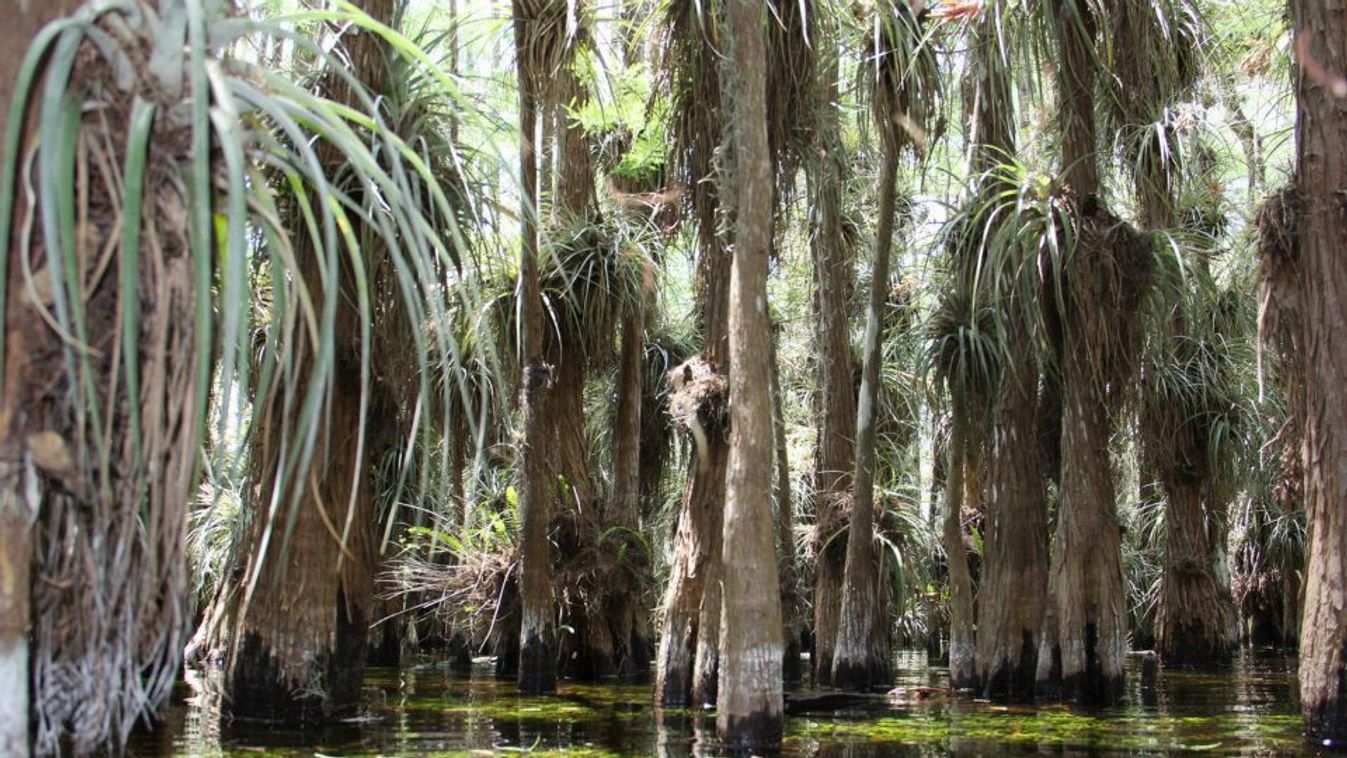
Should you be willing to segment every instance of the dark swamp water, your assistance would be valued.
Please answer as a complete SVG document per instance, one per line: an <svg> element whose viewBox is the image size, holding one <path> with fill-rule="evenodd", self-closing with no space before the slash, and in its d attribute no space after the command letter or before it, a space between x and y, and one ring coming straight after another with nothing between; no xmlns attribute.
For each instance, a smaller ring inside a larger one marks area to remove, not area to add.
<svg viewBox="0 0 1347 758"><path fill-rule="evenodd" d="M1154 687L1142 689L1137 665L1130 663L1126 701L1120 706L1096 710L1053 705L1007 707L921 690L945 686L946 670L927 666L925 653L904 653L897 658L898 686L914 696L877 699L832 710L812 710L787 716L784 756L1065 755L1153 755L1198 752L1217 755L1305 755L1295 694L1295 658L1279 652L1246 652L1230 667L1217 671L1162 670ZM138 736L131 747L134 755L251 756L503 755L522 754L592 758L635 755L671 758L717 755L713 715L652 708L650 685L591 685L563 683L554 698L520 698L511 683L492 680L489 666L476 666L473 677L455 676L430 662L406 670L376 669L367 675L362 718L316 731L301 731L259 724L222 724L201 673L192 672L179 688L166 721L155 733ZM797 701L814 693L794 691Z"/></svg>

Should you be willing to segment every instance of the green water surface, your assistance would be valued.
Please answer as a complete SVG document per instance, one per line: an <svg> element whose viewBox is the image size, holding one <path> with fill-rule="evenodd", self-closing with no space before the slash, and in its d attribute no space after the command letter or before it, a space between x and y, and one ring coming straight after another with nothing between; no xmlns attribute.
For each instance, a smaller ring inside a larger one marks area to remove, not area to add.
<svg viewBox="0 0 1347 758"><path fill-rule="evenodd" d="M849 704L843 709L794 714L787 718L784 756L988 755L1149 755L1202 753L1214 755L1298 755L1307 752L1294 695L1294 658L1277 652L1246 652L1231 666L1212 671L1163 670L1154 688L1141 688L1137 669L1129 668L1127 697L1121 706L1094 710L1061 705L1003 706L926 690L945 686L946 670L927 666L925 653L903 653L897 663L899 696ZM138 736L132 746L135 755L251 756L510 755L593 757L649 755L664 757L717 755L713 714L653 708L650 685L562 683L555 698L518 697L511 683L492 680L489 665L476 666L471 677L456 675L429 661L405 670L375 669L366 678L364 714L358 719L310 731L259 723L222 723L207 673L189 672L164 723L153 733Z"/></svg>

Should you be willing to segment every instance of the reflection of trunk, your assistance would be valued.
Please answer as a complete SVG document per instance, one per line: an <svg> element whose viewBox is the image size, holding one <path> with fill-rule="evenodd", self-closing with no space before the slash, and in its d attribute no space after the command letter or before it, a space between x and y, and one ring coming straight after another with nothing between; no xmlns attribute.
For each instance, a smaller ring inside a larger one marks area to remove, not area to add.
<svg viewBox="0 0 1347 758"><path fill-rule="evenodd" d="M546 693L555 690L556 658L555 598L550 574L551 552L547 536L549 517L546 452L548 430L544 413L549 398L550 372L543 362L543 316L538 274L538 195L537 127L541 98L539 79L546 74L535 70L527 55L536 45L533 38L540 30L531 28L538 13L526 0L514 0L512 6L520 95L520 183L524 191L517 294L522 372L519 401L524 439L519 446L519 478L520 544L518 569L521 617L518 684L522 694Z"/></svg>
<svg viewBox="0 0 1347 758"><path fill-rule="evenodd" d="M942 528L942 546L945 553L948 570L949 608L950 621L949 666L951 686L956 689L971 687L974 683L973 589L965 547L962 514L969 491L968 483L970 474L977 470L977 456L969 454L972 443L968 438L966 429L956 421L953 426L948 448L949 454L948 481L946 489L946 505ZM954 416L964 415L956 408Z"/></svg>
<svg viewBox="0 0 1347 758"><path fill-rule="evenodd" d="M1182 665L1218 662L1229 658L1235 646L1236 619L1228 586L1222 586L1211 557L1216 551L1208 526L1216 514L1206 514L1203 504L1203 488L1200 482L1175 476L1166 478L1165 488L1168 505L1165 522L1164 569L1155 624L1158 653L1166 664Z"/></svg>
<svg viewBox="0 0 1347 758"><path fill-rule="evenodd" d="M993 413L992 437L989 443L989 486L982 575L978 594L977 677L986 697L1021 699L1033 694L1048 571L1046 499L1038 447L1035 443L1037 366L1024 329L1012 326L1008 336L1007 362Z"/></svg>
<svg viewBox="0 0 1347 758"><path fill-rule="evenodd" d="M816 408L817 432L813 486L815 493L815 571L812 663L817 686L832 683L833 658L846 554L846 512L851 490L856 412L856 395L849 309L854 265L842 208L844 166L837 109L825 108L822 136L826 146L808 166L812 214L811 251L815 281L814 311L817 382ZM837 57L835 48L828 53L821 68L825 103L837 101Z"/></svg>
<svg viewBox="0 0 1347 758"><path fill-rule="evenodd" d="M881 322L889 291L889 261L892 247L898 149L897 139L885 139L879 189L880 204L863 359L863 369L856 421L856 449L852 512L849 526L838 632L833 664L833 684L842 688L864 690L875 684L885 683L892 677L886 624L888 620L888 598L878 595L873 564L874 480L877 406L879 392L881 349Z"/></svg>
<svg viewBox="0 0 1347 758"><path fill-rule="evenodd" d="M768 256L772 230L772 175L766 125L765 12L761 0L730 0L727 6L732 90L736 223L728 326L731 355L730 388L731 438L726 487L722 564L724 613L720 639L720 697L717 706L717 735L729 749L741 751L773 750L780 745L783 727L781 612L776 567L770 493L773 452L770 343L771 337L767 303Z"/></svg>
<svg viewBox="0 0 1347 758"><path fill-rule="evenodd" d="M714 700L716 652L718 648L720 594L719 589L720 548L728 448L727 431L722 422L715 421L723 409L704 408L700 426L705 438L705 449L696 443L689 478L681 506L671 575L664 599L665 622L659 650L656 688L662 705L679 705L707 702L707 694ZM702 288L699 305L706 339L701 358L723 376L729 366L727 323L730 256L717 238L704 233L699 275Z"/></svg>
<svg viewBox="0 0 1347 758"><path fill-rule="evenodd" d="M1347 190L1347 114L1338 87L1347 68L1347 51L1339 42L1347 37L1347 18L1339 4L1315 0L1293 0L1292 23L1300 56L1297 83L1297 179L1303 204L1298 244L1303 274L1306 389L1304 498L1308 525L1308 552L1300 651L1299 679L1302 707L1308 731L1317 738L1338 742L1347 738L1347 510L1347 400L1343 396L1342 379L1347 370L1347 262L1340 250L1347 231L1342 202Z"/></svg>

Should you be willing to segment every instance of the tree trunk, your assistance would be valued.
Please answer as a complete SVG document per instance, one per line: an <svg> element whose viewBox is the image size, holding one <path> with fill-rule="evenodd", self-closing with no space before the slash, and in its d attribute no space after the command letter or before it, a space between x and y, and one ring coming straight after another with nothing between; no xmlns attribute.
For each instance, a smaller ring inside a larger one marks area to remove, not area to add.
<svg viewBox="0 0 1347 758"><path fill-rule="evenodd" d="M844 689L863 690L889 681L892 675L887 629L889 599L877 593L873 549L875 443L876 439L876 409L879 391L881 352L881 324L889 290L889 265L892 248L898 154L898 142L885 140L879 186L880 206L864 347L862 379L856 415L856 449L852 506L848 535L838 633L832 668L833 684Z"/></svg>
<svg viewBox="0 0 1347 758"><path fill-rule="evenodd" d="M1304 459L1304 491L1308 528L1308 556L1301 635L1299 677L1302 708L1308 732L1319 743L1347 744L1347 399L1343 398L1342 382L1347 371L1347 261L1341 253L1342 240L1347 239L1347 217L1343 211L1343 197L1347 192L1347 96L1347 46L1347 7L1342 0L1294 0L1290 5L1297 52L1297 182L1300 188L1299 259L1303 267L1306 392Z"/></svg>
<svg viewBox="0 0 1347 758"><path fill-rule="evenodd" d="M774 338L771 343L771 389L773 409L775 469L773 484L773 499L776 505L776 516L778 551L778 571L781 593L784 650L783 665L783 682L799 682L802 676L801 657L802 653L801 636L804 626L803 611L804 601L801 596L796 556L794 532L795 518L791 488L790 471L780 375L778 339Z"/></svg>
<svg viewBox="0 0 1347 758"><path fill-rule="evenodd" d="M1106 400L1101 396L1082 351L1068 340L1064 358L1061 495L1048 590L1050 627L1046 628L1039 652L1037 680L1040 690L1050 693L1059 687L1064 698L1085 701L1112 701L1121 695L1126 648L1125 599L1120 559L1121 537L1117 517L1108 446L1110 433Z"/></svg>
<svg viewBox="0 0 1347 758"><path fill-rule="evenodd" d="M551 369L543 363L543 317L538 268L538 218L540 198L538 191L537 135L538 117L542 101L540 79L545 73L533 70L527 54L535 44L531 36L537 15L526 0L513 0L512 7L520 96L520 182L523 190L518 285L521 378L520 403L523 437L519 449L519 478L520 542L518 574L521 611L518 687L522 694L541 694L556 690L557 649L554 593L551 575L551 551L547 533L549 521L549 499L546 485L548 444L545 408L550 393Z"/></svg>
<svg viewBox="0 0 1347 758"><path fill-rule="evenodd" d="M717 732L722 743L736 751L754 752L779 749L783 731L781 608L776 576L770 494L773 441L770 393L771 372L769 350L763 349L771 338L767 304L768 255L772 228L772 178L767 135L764 7L758 0L729 0L728 9L734 161L737 217L729 315L731 422L731 440L725 500L723 570L724 609L721 642L720 698L717 707Z"/></svg>
<svg viewBox="0 0 1347 758"><path fill-rule="evenodd" d="M30 670L29 663L30 593L29 573L33 555L33 529L40 505L37 477L22 444L16 444L25 434L13 412L26 402L16 395L30 383L40 383L43 378L26 376L23 369L29 358L19 330L10 326L33 315L21 307L21 277L16 276L18 247L6 238L4 255L9 256L9 280L0 284L7 290L3 327L6 331L5 351L4 408L0 413L5 441L0 444L0 647L0 714L0 755L22 758L30 754ZM18 10L9 14L0 36L0 44L9 54L0 57L0 136L7 133L10 119L22 118L25 114L11 112L16 80L26 51L41 28L49 22L74 10L80 3L75 0L58 0L54 2L20 2ZM0 163L10 157L0 154Z"/></svg>
<svg viewBox="0 0 1347 758"><path fill-rule="evenodd" d="M1048 610L1039 654L1037 679L1040 691L1050 693L1059 688L1065 698L1076 700L1112 702L1121 694L1126 647L1125 600L1121 563L1121 541L1108 445L1111 429L1109 382L1121 381L1121 377L1107 375L1112 361L1104 357L1110 346L1096 344L1098 329L1089 328L1101 319L1126 319L1131 313L1062 312L1061 389L1060 501L1048 588ZM1087 234L1078 235L1065 261L1067 300L1100 310L1113 294L1100 291L1108 273L1104 268L1116 254L1098 247L1115 242L1111 232L1099 231L1107 218L1117 223L1098 204L1097 140L1094 117L1094 42L1097 24L1089 7L1078 0L1063 0L1051 6L1059 56L1057 83L1063 171L1078 200L1075 211L1077 222Z"/></svg>
<svg viewBox="0 0 1347 758"><path fill-rule="evenodd" d="M950 630L949 647L949 670L951 687L957 690L971 687L975 685L974 653L973 585L965 549L962 515L970 490L969 484L970 474L977 469L977 457L969 454L971 443L964 425L956 421L952 426L948 449L949 453L948 480L946 491L946 506L942 526L942 547L947 557ZM961 415L956 408L956 418Z"/></svg>
<svg viewBox="0 0 1347 758"><path fill-rule="evenodd" d="M8 694L0 700L0 755L20 757L30 755L29 674L29 572L32 550L32 529L40 504L37 497L36 476L29 461L14 462L0 461L0 579L0 659L0 685ZM17 361L10 360L5 365L11 368Z"/></svg>
<svg viewBox="0 0 1347 758"><path fill-rule="evenodd" d="M1155 624L1157 651L1166 665L1190 665L1220 662L1230 659L1237 641L1237 621L1228 584L1222 586L1211 557L1217 550L1212 541L1216 535L1207 523L1216 519L1203 508L1204 488L1201 481L1167 476L1164 482L1167 502L1165 522L1164 566Z"/></svg>
<svg viewBox="0 0 1347 758"><path fill-rule="evenodd" d="M1008 355L993 414L989 469L988 507L984 543L983 572L977 599L977 678L985 697L1016 700L1032 696L1044 613L1048 571L1048 528L1046 495L1036 436L1037 416L1036 410L1037 364L1023 328L1010 328ZM1013 311L1019 306L1018 301L1008 307Z"/></svg>
<svg viewBox="0 0 1347 758"><path fill-rule="evenodd" d="M820 155L809 164L812 233L810 242L815 288L814 298L817 387L816 401L817 437L813 478L815 522L815 566L812 664L816 686L831 685L847 541L845 515L851 491L856 413L856 391L849 315L854 263L842 210L844 163L837 108L824 108ZM825 103L835 103L838 95L836 43L831 43L821 74Z"/></svg>
<svg viewBox="0 0 1347 758"><path fill-rule="evenodd" d="M727 430L723 421L715 421L724 409L700 408L699 412L706 446L695 445L688 485L684 493L675 541L673 565L663 604L664 622L658 657L656 691L663 706L678 706L714 700L716 681L715 675L694 678L699 659L703 674L714 674L719 630L719 575L728 446ZM730 256L723 243L712 232L701 234L702 250L698 276L702 287L699 304L705 337L702 359L722 376L730 365L727 327ZM716 621L713 629L704 625L709 619ZM706 597L714 585L714 597Z"/></svg>
<svg viewBox="0 0 1347 758"><path fill-rule="evenodd" d="M358 344L360 328L353 281L342 281L343 292L336 306L336 349L333 383L317 437L318 443L308 472L297 477L284 472L299 404L281 396L272 401L282 403L260 416L264 424L254 432L254 480L261 483L258 514L271 501L275 518L256 517L246 575L256 584L240 594L225 685L230 712L234 717L268 719L280 717L306 722L345 717L358 707L374 604L373 594L377 555L370 458L373 447L360 439L363 392L375 390L364 385ZM350 29L343 37L352 75L375 94L385 90L388 47L376 33ZM398 0L376 0L364 4L363 11L383 24L392 23ZM344 79L332 75L329 96L337 102L352 103L357 99ZM301 257L302 280L315 283L324 276L315 254ZM301 344L300 378L306 381L316 345ZM343 157L324 144L320 158L334 167ZM296 240L299 249L309 242Z"/></svg>

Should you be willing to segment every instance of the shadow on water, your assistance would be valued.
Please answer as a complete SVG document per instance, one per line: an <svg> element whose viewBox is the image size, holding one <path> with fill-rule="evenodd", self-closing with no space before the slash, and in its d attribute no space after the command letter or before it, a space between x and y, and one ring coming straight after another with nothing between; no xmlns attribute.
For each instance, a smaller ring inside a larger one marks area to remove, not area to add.
<svg viewBox="0 0 1347 758"><path fill-rule="evenodd" d="M831 757L970 755L1146 755L1198 752L1226 755L1295 755L1304 751L1294 693L1294 658L1274 652L1247 652L1228 668L1212 671L1163 670L1153 688L1142 687L1137 669L1130 670L1126 702L1113 708L1089 710L1059 705L1004 706L947 696L945 669L927 667L925 652L902 653L897 660L898 696L832 700L801 690L786 726L785 755ZM587 757L634 755L685 758L715 755L714 714L653 708L649 685L588 685L563 683L556 698L526 698L516 695L512 683L493 681L489 666L479 664L468 678L431 663L404 670L373 670L367 678L362 718L312 731L255 723L221 723L206 675L190 671L158 731L137 736L131 747L134 755L273 756L350 755L470 755L522 753Z"/></svg>

